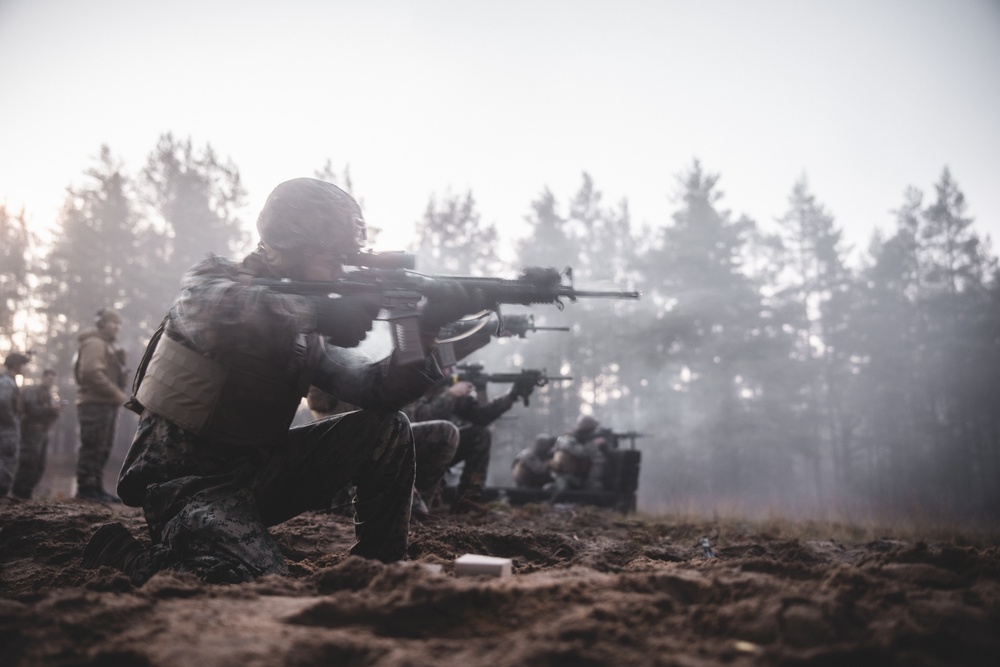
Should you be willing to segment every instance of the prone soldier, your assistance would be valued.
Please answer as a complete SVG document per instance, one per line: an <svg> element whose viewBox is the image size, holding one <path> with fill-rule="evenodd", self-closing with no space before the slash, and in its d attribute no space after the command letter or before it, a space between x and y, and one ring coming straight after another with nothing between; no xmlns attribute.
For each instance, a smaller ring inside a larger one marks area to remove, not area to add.
<svg viewBox="0 0 1000 667"><path fill-rule="evenodd" d="M553 482L553 478L550 466L552 460L556 438L547 434L540 434L530 446L522 450L515 457L512 463L512 475L515 485L520 488L529 488L540 489Z"/></svg>

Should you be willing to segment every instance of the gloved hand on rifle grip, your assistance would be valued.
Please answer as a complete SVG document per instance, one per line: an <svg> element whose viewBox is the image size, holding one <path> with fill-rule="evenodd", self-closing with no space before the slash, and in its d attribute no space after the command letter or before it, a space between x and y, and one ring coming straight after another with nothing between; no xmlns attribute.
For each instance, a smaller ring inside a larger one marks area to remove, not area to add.
<svg viewBox="0 0 1000 667"><path fill-rule="evenodd" d="M372 329L374 320L379 311L379 305L371 300L363 297L344 296L339 298L317 297L311 298L316 311L316 331L325 337L330 344L340 347L348 348L357 346Z"/></svg>
<svg viewBox="0 0 1000 667"><path fill-rule="evenodd" d="M534 382L529 379L520 379L515 381L509 393L515 400L520 399L526 407L529 403L528 399L533 392L536 385Z"/></svg>
<svg viewBox="0 0 1000 667"><path fill-rule="evenodd" d="M440 283L428 297L422 308L419 318L421 329L435 332L443 326L456 321L467 315L477 313L492 306L486 298L482 290L475 288L467 287L454 283Z"/></svg>

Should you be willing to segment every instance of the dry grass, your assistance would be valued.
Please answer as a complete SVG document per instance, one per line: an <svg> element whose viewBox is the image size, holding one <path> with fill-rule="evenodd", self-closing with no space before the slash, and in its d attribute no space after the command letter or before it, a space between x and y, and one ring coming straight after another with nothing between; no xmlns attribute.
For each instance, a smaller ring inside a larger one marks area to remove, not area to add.
<svg viewBox="0 0 1000 667"><path fill-rule="evenodd" d="M816 540L828 540L850 545L863 544L878 540L922 541L981 547L1000 546L1000 523L995 521L987 523L948 521L917 516L885 517L839 514L828 512L822 517L793 516L773 509L750 511L735 504L708 510L690 507L682 511L668 511L657 513L640 512L635 518L639 523L671 525L672 533L690 537L721 535L724 540L731 542L750 535L767 536L777 539Z"/></svg>

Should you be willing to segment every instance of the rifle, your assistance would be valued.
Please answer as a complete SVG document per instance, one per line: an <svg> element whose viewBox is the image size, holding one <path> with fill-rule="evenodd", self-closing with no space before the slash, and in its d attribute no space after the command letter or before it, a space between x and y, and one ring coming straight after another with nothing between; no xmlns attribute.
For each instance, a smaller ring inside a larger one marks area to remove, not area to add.
<svg viewBox="0 0 1000 667"><path fill-rule="evenodd" d="M447 292L452 285L479 290L496 311L501 304L528 305L550 303L564 308L563 299L575 302L578 298L602 298L639 299L638 291L612 291L578 290L572 285L572 270L568 268L562 272L550 267L526 267L516 279L481 277L427 275L399 267L412 256L402 253L387 256L380 253L360 253L345 260L360 265L375 263L387 268L360 268L350 272L343 278L332 281L298 281L266 279L254 279L251 284L284 293L312 296L337 294L343 296L371 296L379 298L381 306L386 312L399 362L405 364L421 361L425 357L418 325L418 304L423 297L433 298Z"/></svg>
<svg viewBox="0 0 1000 667"><path fill-rule="evenodd" d="M524 386L528 385L542 387L546 385L551 381L569 381L574 379L570 376L547 376L545 370L523 369L518 373L485 373L482 364L473 364L457 364L456 373L451 376L451 383L456 383L462 381L470 382L475 386L480 389L489 383L518 383ZM525 406L529 406L529 397L522 395L521 399Z"/></svg>
<svg viewBox="0 0 1000 667"><path fill-rule="evenodd" d="M493 335L499 337L516 336L522 339L526 337L527 332L548 331L571 331L570 327L542 326L535 326L533 314L505 314L496 321L496 327ZM475 318L464 320L447 325L441 329L441 336L446 339L454 338L478 331L491 322L484 315L480 315Z"/></svg>
<svg viewBox="0 0 1000 667"><path fill-rule="evenodd" d="M525 338L527 332L548 331L570 331L570 327L542 326L536 326L534 322L534 314L521 314L513 315L507 314L500 320L499 335L516 336L520 338Z"/></svg>
<svg viewBox="0 0 1000 667"><path fill-rule="evenodd" d="M471 319L464 319L441 328L437 343L436 357L442 367L455 365L460 357L458 350L462 350L461 358L489 342L489 335L500 337L516 335L523 339L528 331L550 330L555 331L569 331L570 327L539 327L534 325L534 316L522 314L498 316L495 321L489 314L480 314ZM495 323L493 334L487 334L485 341L481 334L488 325Z"/></svg>

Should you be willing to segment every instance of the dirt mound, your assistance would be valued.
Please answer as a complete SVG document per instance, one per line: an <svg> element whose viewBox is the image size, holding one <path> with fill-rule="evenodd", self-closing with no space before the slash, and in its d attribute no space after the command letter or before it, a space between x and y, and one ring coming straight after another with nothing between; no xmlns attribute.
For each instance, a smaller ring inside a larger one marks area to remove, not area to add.
<svg viewBox="0 0 1000 667"><path fill-rule="evenodd" d="M410 665L771 665L994 665L1000 658L1000 548L986 539L937 542L887 538L850 545L827 537L791 538L746 527L618 515L607 511L536 506L513 508L498 506L484 516L442 517L412 525L410 562L388 565L344 556L353 541L352 520L330 513L309 513L273 529L291 565L291 574L242 585L210 585L185 575L161 573L138 590L112 569L85 571L78 566L82 546L99 525L116 519L141 536L144 526L140 512L73 501L39 501L0 507L0 650L5 665L314 665ZM454 577L453 560L467 552L512 558L515 576L504 579ZM708 537L713 558L699 540Z"/></svg>

